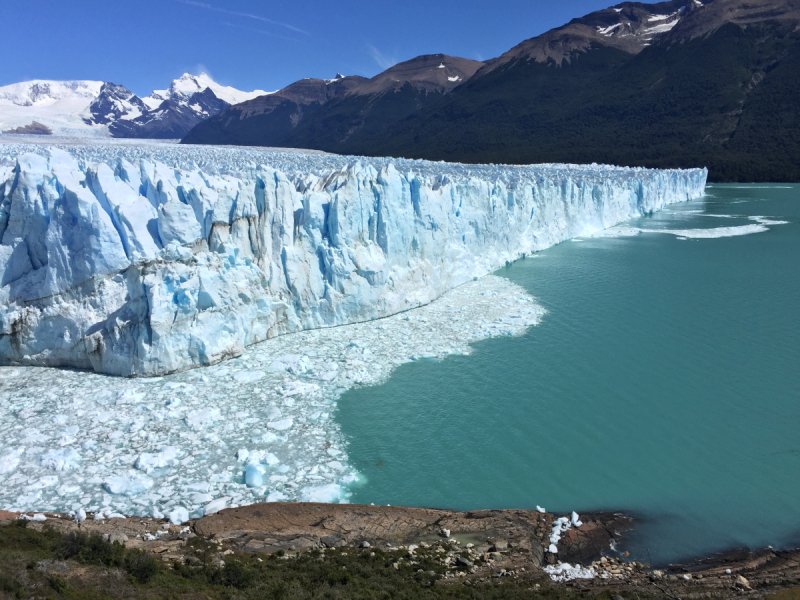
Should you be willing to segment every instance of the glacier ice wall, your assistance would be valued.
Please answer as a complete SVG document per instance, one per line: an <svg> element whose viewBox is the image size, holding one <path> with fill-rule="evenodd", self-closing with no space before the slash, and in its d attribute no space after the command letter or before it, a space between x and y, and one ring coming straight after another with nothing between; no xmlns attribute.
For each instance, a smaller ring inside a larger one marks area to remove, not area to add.
<svg viewBox="0 0 800 600"><path fill-rule="evenodd" d="M654 170L593 166L547 165L519 166L470 165L269 152L259 150L145 145L99 146L72 144L56 147L17 144L0 146L0 364L70 366L119 375L159 375L240 355L247 345L286 333L380 318L430 302L448 290L518 258L575 236L592 234L617 223L703 194L707 170Z"/></svg>

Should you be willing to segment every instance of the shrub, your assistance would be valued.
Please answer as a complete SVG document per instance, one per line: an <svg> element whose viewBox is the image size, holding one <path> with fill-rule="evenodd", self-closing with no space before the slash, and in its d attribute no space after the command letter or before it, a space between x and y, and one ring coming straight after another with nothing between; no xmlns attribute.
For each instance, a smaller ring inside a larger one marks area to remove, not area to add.
<svg viewBox="0 0 800 600"><path fill-rule="evenodd" d="M143 584L148 582L160 571L161 565L160 561L148 553L141 550L127 550L123 563L123 568L139 583Z"/></svg>
<svg viewBox="0 0 800 600"><path fill-rule="evenodd" d="M63 594L67 589L67 585L66 581L57 575L54 575L48 578L48 583L51 588L59 594Z"/></svg>
<svg viewBox="0 0 800 600"><path fill-rule="evenodd" d="M89 535L79 532L71 532L63 538L59 555L65 559L73 559L84 564L88 564L111 567L120 566L123 562L125 551L124 546L118 542L108 543L97 532Z"/></svg>

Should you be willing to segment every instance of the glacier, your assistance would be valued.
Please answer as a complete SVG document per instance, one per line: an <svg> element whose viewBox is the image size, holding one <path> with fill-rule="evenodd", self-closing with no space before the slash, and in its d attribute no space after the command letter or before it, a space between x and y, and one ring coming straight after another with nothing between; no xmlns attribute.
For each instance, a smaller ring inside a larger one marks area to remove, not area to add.
<svg viewBox="0 0 800 600"><path fill-rule="evenodd" d="M430 303L442 294L524 256L573 237L592 234L624 221L703 194L707 170L654 170L591 165L467 165L384 158L353 157L240 148L178 146L167 144L70 143L50 144L0 143L0 364L71 367L120 376L157 376L240 356L249 345L284 334L374 320Z"/></svg>

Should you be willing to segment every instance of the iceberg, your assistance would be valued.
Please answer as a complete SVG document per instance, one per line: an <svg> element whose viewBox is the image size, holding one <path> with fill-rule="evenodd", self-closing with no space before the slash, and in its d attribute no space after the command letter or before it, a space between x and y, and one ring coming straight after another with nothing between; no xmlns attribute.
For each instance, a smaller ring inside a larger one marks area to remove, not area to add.
<svg viewBox="0 0 800 600"><path fill-rule="evenodd" d="M448 291L519 258L573 237L596 233L615 224L703 194L707 170L653 170L592 165L465 165L382 158L365 158L259 150L146 144L65 143L60 146L5 144L0 147L0 365L67 366L120 376L157 376L240 356L248 345L288 333L370 321L427 304ZM211 424L213 415L198 415L197 428ZM306 366L299 361L283 368L301 370ZM262 373L239 375L252 380Z"/></svg>

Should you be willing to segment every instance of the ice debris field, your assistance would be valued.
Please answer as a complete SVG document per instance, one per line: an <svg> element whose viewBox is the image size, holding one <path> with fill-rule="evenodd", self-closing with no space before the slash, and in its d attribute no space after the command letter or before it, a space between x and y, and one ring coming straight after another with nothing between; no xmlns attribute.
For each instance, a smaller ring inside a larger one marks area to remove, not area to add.
<svg viewBox="0 0 800 600"><path fill-rule="evenodd" d="M471 342L495 336L517 335L538 322L544 311L521 287L493 274L452 290L433 303L408 312L366 323L300 332L251 346L242 356L216 365L156 378L120 378L79 371L31 367L0 367L0 478L0 506L4 509L95 513L100 518L115 515L167 516L177 523L228 507L268 500L346 502L350 486L358 484L359 476L347 462L346 444L332 415L339 395L353 386L380 384L400 363L469 353Z"/></svg>
<svg viewBox="0 0 800 600"><path fill-rule="evenodd" d="M0 365L0 507L13 510L53 510L107 517L113 514L167 516L174 522L261 500L345 501L360 477L347 461L346 442L332 417L340 394L353 386L378 384L403 362L467 353L471 342L499 335L518 335L539 321L543 311L523 289L490 273L508 262L572 237L594 234L625 220L703 195L706 170L645 170L601 166L545 165L517 166L474 165L153 143L63 143L49 146L0 140ZM145 376L128 380L107 375ZM84 371L40 367L75 367Z"/></svg>

